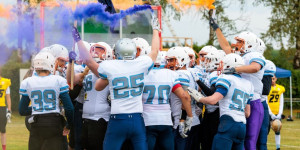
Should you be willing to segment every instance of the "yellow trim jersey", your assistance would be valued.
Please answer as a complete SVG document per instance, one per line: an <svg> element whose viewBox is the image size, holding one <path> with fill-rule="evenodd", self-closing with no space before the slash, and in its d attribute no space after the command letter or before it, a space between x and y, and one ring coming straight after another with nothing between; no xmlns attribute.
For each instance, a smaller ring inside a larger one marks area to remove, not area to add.
<svg viewBox="0 0 300 150"><path fill-rule="evenodd" d="M283 86L276 84L276 87L272 86L270 92L268 96L268 104L273 114L278 114L279 112L280 105L281 95L285 92L285 88Z"/></svg>
<svg viewBox="0 0 300 150"><path fill-rule="evenodd" d="M0 107L5 107L6 105L5 100L6 92L7 88L11 85L11 83L10 79L5 78L1 77L0 80Z"/></svg>

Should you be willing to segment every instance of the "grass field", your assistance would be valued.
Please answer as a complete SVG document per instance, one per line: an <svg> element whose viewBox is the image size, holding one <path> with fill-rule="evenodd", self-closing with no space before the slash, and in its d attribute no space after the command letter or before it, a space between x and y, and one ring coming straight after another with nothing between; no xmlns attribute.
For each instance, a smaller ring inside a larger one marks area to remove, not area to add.
<svg viewBox="0 0 300 150"><path fill-rule="evenodd" d="M12 123L7 124L7 149L10 150L27 150L28 148L28 143L29 133L25 126L24 121L24 117L19 116L18 114L14 114L12 119ZM283 127L281 131L281 149L284 150L293 150L300 149L300 119L296 119L294 116L294 120L295 121L291 122L286 121L286 119L282 121L283 123ZM268 139L268 149L273 150L277 149L276 148L275 143L274 132L272 131L271 130ZM286 116L289 114L289 110L285 110L284 113ZM293 115L296 116L296 109Z"/></svg>

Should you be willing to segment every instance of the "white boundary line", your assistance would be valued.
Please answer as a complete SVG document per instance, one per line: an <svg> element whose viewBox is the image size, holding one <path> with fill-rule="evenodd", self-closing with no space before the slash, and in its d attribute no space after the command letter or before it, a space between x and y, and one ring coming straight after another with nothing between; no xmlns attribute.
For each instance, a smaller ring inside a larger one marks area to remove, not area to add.
<svg viewBox="0 0 300 150"><path fill-rule="evenodd" d="M281 144L280 143L280 147L286 147L295 148L299 148L300 150L300 146L289 145ZM267 143L267 145L272 145L276 146L276 144L272 143Z"/></svg>

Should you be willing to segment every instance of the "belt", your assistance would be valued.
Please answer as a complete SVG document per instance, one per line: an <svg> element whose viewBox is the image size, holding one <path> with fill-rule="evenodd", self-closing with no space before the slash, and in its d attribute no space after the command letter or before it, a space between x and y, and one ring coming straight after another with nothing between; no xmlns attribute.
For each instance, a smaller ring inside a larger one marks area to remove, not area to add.
<svg viewBox="0 0 300 150"><path fill-rule="evenodd" d="M112 119L126 119L137 118L142 117L142 113L132 113L128 114L113 114L109 117Z"/></svg>

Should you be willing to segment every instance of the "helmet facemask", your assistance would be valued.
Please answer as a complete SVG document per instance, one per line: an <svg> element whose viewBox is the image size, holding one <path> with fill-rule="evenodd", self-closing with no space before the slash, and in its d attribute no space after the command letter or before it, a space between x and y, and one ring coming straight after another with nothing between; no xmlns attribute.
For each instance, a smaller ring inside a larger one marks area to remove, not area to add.
<svg viewBox="0 0 300 150"><path fill-rule="evenodd" d="M166 68L171 69L169 70L174 70L174 71L179 69L179 64L177 59L175 58L177 57L170 57L172 58L167 58L167 63Z"/></svg>
<svg viewBox="0 0 300 150"><path fill-rule="evenodd" d="M234 52L232 53L235 53L239 55L243 54L244 52L245 54L245 43L244 39L238 38L240 37L235 37L236 43L237 44L231 44L232 47L234 47L232 51Z"/></svg>
<svg viewBox="0 0 300 150"><path fill-rule="evenodd" d="M95 61L98 62L100 62L106 59L106 48L104 46L97 44L96 44L92 46L90 50L90 53Z"/></svg>

